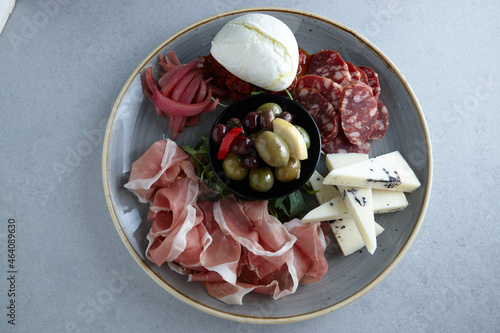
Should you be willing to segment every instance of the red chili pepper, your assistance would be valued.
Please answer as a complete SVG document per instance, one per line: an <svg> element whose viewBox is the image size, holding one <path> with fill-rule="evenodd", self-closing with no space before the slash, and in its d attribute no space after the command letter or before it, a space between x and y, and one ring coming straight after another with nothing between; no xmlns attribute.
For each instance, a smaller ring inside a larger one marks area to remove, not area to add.
<svg viewBox="0 0 500 333"><path fill-rule="evenodd" d="M238 136L241 133L243 129L241 128L232 128L224 137L221 143L218 153L218 159L221 160L225 158L228 154L230 150L231 143L233 142L234 138Z"/></svg>

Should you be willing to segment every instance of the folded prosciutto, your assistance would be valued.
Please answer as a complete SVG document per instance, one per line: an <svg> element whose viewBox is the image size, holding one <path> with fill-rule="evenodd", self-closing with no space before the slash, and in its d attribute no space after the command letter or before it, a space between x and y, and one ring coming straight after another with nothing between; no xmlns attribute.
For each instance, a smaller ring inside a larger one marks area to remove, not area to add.
<svg viewBox="0 0 500 333"><path fill-rule="evenodd" d="M189 281L207 281L214 280L224 281L232 284L236 283L238 275L238 269L241 253L241 247L237 241L230 235L223 233L213 216L213 207L214 203L210 201L202 201L198 203L204 214L203 226L205 227L209 236L209 240L205 248L200 254L200 262L207 272L199 272L190 274Z"/></svg>
<svg viewBox="0 0 500 333"><path fill-rule="evenodd" d="M297 257L303 258L303 260L294 262L295 266L304 265L299 270L305 273L300 276L300 283L303 284L320 281L322 277L328 269L328 264L324 255L327 245L325 235L319 222L312 225L302 223L300 219L294 219L283 224L289 232L291 234L297 238L295 245L293 250Z"/></svg>
<svg viewBox="0 0 500 333"><path fill-rule="evenodd" d="M158 188L166 187L179 177L184 175L192 178L197 179L192 163L189 160L189 155L184 152L174 141L167 139L155 142L141 157L132 164L129 180L124 186L135 194L142 203L149 202Z"/></svg>
<svg viewBox="0 0 500 333"><path fill-rule="evenodd" d="M152 221L152 228L147 236L149 243L146 253L149 259L160 266L165 262L177 261L177 263L189 268L193 267L196 268L201 266L199 260L202 244L201 240L207 231L196 227L203 221L203 212L197 207L196 202L198 195L198 182L187 177L183 177L173 182L170 186L159 189L155 196L148 215L148 219Z"/></svg>
<svg viewBox="0 0 500 333"><path fill-rule="evenodd" d="M171 140L160 140L154 144L133 164L129 182L124 186L137 195L140 201L151 203L147 218L151 223L151 228L147 236L148 242L146 257L159 266L166 264L177 273L187 275L189 281L202 281L210 295L228 304L242 304L243 297L251 291L271 295L275 300L294 293L299 285L319 281L328 268L324 253L326 246L325 234L319 223L304 224L298 219L282 223L268 212L267 201L248 201L238 200L232 195L216 201L206 201L202 195L207 190L196 175L188 155Z"/></svg>

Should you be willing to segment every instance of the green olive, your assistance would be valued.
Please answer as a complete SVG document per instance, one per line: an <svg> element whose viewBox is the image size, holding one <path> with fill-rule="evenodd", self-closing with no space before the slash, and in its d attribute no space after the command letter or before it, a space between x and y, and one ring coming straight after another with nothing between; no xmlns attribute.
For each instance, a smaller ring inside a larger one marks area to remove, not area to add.
<svg viewBox="0 0 500 333"><path fill-rule="evenodd" d="M223 161L223 169L225 173L230 179L239 181L244 179L247 175L249 170L243 165L243 157L234 153L230 152Z"/></svg>
<svg viewBox="0 0 500 333"><path fill-rule="evenodd" d="M269 109L270 109L274 112L275 116L277 116L282 113L282 109L279 105L275 103L270 102L268 103L263 104L257 108L256 112L260 114L262 110Z"/></svg>
<svg viewBox="0 0 500 333"><path fill-rule="evenodd" d="M306 130L302 127L298 125L294 125L299 131L304 139L304 140L306 144L307 149L309 149L311 144L310 138Z"/></svg>
<svg viewBox="0 0 500 333"><path fill-rule="evenodd" d="M287 165L283 167L275 168L274 171L276 179L282 182L289 182L300 177L300 173L301 165L300 160L295 158L291 157Z"/></svg>
<svg viewBox="0 0 500 333"><path fill-rule="evenodd" d="M263 131L257 138L255 142L255 147L259 155L265 163L273 167L281 167L286 166L290 157L289 149L284 140L271 131Z"/></svg>
<svg viewBox="0 0 500 333"><path fill-rule="evenodd" d="M257 191L262 192L266 192L270 190L273 186L274 182L274 176L272 170L267 166L262 166L250 171L249 179L249 183L252 188Z"/></svg>

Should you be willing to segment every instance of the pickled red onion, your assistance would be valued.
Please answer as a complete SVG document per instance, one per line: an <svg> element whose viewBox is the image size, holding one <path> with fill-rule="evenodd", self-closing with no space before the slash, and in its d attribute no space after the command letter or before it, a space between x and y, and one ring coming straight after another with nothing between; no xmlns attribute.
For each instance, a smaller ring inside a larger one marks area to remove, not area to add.
<svg viewBox="0 0 500 333"><path fill-rule="evenodd" d="M172 136L174 141L177 137L182 131L187 122L191 127L197 120L201 113L213 111L216 107L218 103L218 99L212 100L212 89L204 78L204 70L201 69L201 59L196 59L186 64L181 64L173 51L169 53L171 60L167 57L159 56L161 66L166 72L155 82L153 75L153 67L148 67L145 72L145 79L143 82L143 93L153 102L156 111L159 116L166 114L169 119L169 126L173 133Z"/></svg>

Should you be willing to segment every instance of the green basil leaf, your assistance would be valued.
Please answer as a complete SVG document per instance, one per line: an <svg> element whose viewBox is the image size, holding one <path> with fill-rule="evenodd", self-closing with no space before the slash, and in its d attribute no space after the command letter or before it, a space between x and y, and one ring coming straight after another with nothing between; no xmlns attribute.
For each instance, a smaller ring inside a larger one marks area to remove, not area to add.
<svg viewBox="0 0 500 333"><path fill-rule="evenodd" d="M299 189L288 196L289 206L289 214L291 218L298 217L304 212L308 209L307 203L304 199L304 197L300 191Z"/></svg>

